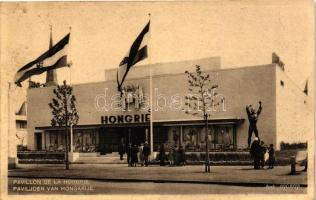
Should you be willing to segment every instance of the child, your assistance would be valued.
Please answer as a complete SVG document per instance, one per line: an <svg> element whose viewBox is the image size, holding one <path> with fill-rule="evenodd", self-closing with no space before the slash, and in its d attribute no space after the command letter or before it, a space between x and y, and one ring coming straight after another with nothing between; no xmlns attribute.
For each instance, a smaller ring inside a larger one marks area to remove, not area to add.
<svg viewBox="0 0 316 200"><path fill-rule="evenodd" d="M274 144L270 144L269 151L269 157L268 161L269 165L268 169L272 169L274 168L275 158L275 151L273 145Z"/></svg>

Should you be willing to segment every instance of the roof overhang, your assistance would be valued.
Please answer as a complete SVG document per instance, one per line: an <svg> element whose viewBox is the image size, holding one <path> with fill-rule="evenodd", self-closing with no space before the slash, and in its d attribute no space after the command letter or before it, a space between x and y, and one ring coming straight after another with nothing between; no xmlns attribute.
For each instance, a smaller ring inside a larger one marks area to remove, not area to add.
<svg viewBox="0 0 316 200"><path fill-rule="evenodd" d="M131 123L111 124L97 124L83 125L79 125L73 126L74 131L75 130L95 129L104 128L114 128L135 127L150 127L150 123L148 122L146 123ZM154 127L155 126L177 126L196 125L205 125L205 121L203 120L182 120L180 121L157 121L153 122ZM212 119L208 120L208 124L211 125L238 125L244 122L246 120L242 118L223 118L221 119ZM36 127L36 130L63 130L66 128L62 127L43 126L41 127Z"/></svg>

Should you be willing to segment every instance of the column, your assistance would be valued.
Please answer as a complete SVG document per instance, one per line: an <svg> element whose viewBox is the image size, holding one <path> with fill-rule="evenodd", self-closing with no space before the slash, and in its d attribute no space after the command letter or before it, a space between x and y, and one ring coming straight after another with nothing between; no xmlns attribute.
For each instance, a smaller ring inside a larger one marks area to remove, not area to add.
<svg viewBox="0 0 316 200"><path fill-rule="evenodd" d="M131 128L128 128L128 132L129 144L132 144L131 137Z"/></svg>
<svg viewBox="0 0 316 200"><path fill-rule="evenodd" d="M81 138L81 152L83 152L83 141L84 143L83 139L84 135L83 136L83 131L80 132Z"/></svg>
<svg viewBox="0 0 316 200"><path fill-rule="evenodd" d="M178 127L180 128L180 134L179 141L180 139L179 144L180 145L184 144L183 143L183 126Z"/></svg>
<svg viewBox="0 0 316 200"><path fill-rule="evenodd" d="M47 150L46 141L46 133L48 132L45 131L43 132L44 136L44 149Z"/></svg>
<svg viewBox="0 0 316 200"><path fill-rule="evenodd" d="M45 150L45 132L43 131L41 131L41 150Z"/></svg>
<svg viewBox="0 0 316 200"><path fill-rule="evenodd" d="M236 131L237 128L235 123L233 126L233 148L235 152L237 149L237 129Z"/></svg>
<svg viewBox="0 0 316 200"><path fill-rule="evenodd" d="M70 152L73 152L73 126L71 123L70 128Z"/></svg>
<svg viewBox="0 0 316 200"><path fill-rule="evenodd" d="M15 103L14 99L12 95L13 92L12 87L12 83L8 83L7 111L7 117L8 121L7 126L7 130L4 131L7 132L8 156L8 165L9 169L14 168L16 167L17 159L17 155L16 136L16 124L15 117L14 106L13 104Z"/></svg>
<svg viewBox="0 0 316 200"><path fill-rule="evenodd" d="M150 152L152 155L153 151L153 126L151 122L150 133Z"/></svg>

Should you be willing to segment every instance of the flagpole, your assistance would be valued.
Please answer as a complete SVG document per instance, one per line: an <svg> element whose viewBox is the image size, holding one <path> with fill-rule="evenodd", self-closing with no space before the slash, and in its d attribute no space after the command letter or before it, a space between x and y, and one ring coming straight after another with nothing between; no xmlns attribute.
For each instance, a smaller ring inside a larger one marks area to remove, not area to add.
<svg viewBox="0 0 316 200"><path fill-rule="evenodd" d="M153 88L152 81L152 74L151 57L151 28L149 28L149 35L148 50L149 48L148 55L149 64L150 76L150 152L152 156L153 154L153 128L154 130L153 123L153 97L152 86ZM151 19L151 13L148 14L149 18L149 22Z"/></svg>
<svg viewBox="0 0 316 200"><path fill-rule="evenodd" d="M71 26L69 26L70 37L69 42L69 53L68 51L69 61L70 78L69 83L71 87L72 85L72 63L70 55L71 55L71 52L72 48L71 50L72 45L71 43L72 39L71 30ZM74 125L70 124L70 153L74 152L73 151L73 126Z"/></svg>
<svg viewBox="0 0 316 200"><path fill-rule="evenodd" d="M71 43L72 39L70 38L72 38L71 33L71 26L69 26L70 37L69 42L69 50L68 55L69 59L69 63L70 77L70 81L69 79L70 83L70 87L72 84L72 63L70 55L71 55L71 50L72 44Z"/></svg>

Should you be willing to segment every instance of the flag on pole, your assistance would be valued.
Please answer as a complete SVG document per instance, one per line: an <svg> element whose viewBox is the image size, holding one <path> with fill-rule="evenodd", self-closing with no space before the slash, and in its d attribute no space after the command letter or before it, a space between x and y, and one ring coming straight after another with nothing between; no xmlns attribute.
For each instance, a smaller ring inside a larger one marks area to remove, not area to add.
<svg viewBox="0 0 316 200"><path fill-rule="evenodd" d="M117 78L118 90L121 91L121 87L131 67L140 61L148 57L148 47L147 49L148 38L147 40L150 24L150 20L146 25L133 43L125 57L122 60L119 65L119 67L117 73Z"/></svg>
<svg viewBox="0 0 316 200"><path fill-rule="evenodd" d="M47 86L51 86L58 85L57 76L56 69L51 69L46 72L46 81L45 85ZM49 48L50 50L53 46L53 42L52 31L52 26L50 26L50 33Z"/></svg>
<svg viewBox="0 0 316 200"><path fill-rule="evenodd" d="M21 86L21 82L22 82L32 76L40 74L49 70L55 69L63 67L68 66L67 61L67 51L69 44L70 33L69 33L56 44L36 59L27 64L18 70L15 76L14 81L18 86Z"/></svg>

